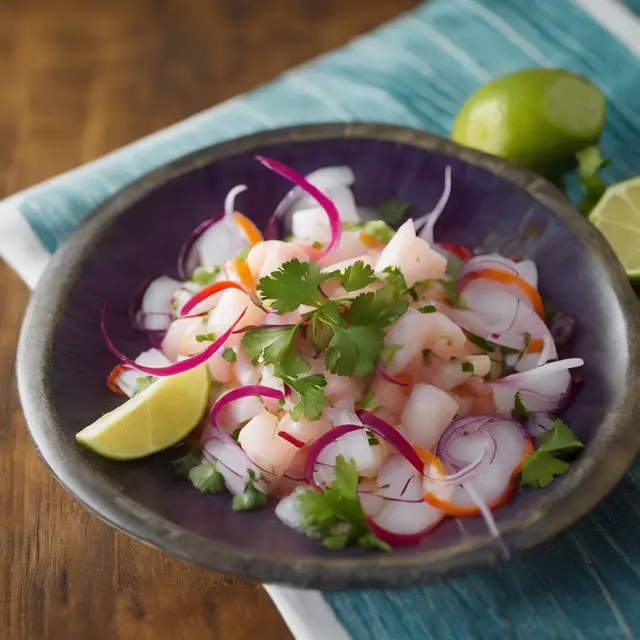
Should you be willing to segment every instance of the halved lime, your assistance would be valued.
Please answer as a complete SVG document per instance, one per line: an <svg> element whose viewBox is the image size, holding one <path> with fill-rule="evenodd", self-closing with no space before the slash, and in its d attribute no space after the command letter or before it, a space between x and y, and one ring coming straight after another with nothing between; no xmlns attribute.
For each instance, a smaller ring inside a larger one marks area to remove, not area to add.
<svg viewBox="0 0 640 640"><path fill-rule="evenodd" d="M589 216L590 222L600 230L610 243L625 269L630 279L638 283L640 282L640 176L615 184L607 188L604 194Z"/></svg>
<svg viewBox="0 0 640 640"><path fill-rule="evenodd" d="M167 448L183 440L202 420L209 399L210 383L208 368L205 364L184 373L161 378L114 410L104 415L75 435L78 441L99 454L109 458L124 460L141 458Z"/></svg>
<svg viewBox="0 0 640 640"><path fill-rule="evenodd" d="M574 165L576 152L597 142L604 126L606 115L606 103L601 91L584 78L563 70L538 68L524 70L495 79L482 87L467 100L454 122L452 139L459 143L521 164L553 178Z"/></svg>

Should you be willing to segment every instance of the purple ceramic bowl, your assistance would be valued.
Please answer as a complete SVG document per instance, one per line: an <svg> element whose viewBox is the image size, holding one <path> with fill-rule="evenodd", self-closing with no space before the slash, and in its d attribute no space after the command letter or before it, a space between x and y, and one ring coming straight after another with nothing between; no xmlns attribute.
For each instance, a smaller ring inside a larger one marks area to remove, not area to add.
<svg viewBox="0 0 640 640"><path fill-rule="evenodd" d="M499 552L480 519L465 520L463 528L450 519L415 547L402 548L387 554L360 550L330 551L279 523L271 508L259 512L233 513L228 495L201 495L170 472L171 451L136 462L115 462L100 457L75 443L75 433L121 401L106 388L105 377L115 363L100 334L98 323L101 298L109 305L111 335L125 353L136 354L146 346L144 338L129 326L127 307L141 281L162 274L174 275L180 246L193 227L219 209L229 188L240 182L250 187L242 197L243 211L263 227L274 207L291 186L253 160L255 152L271 156L305 173L325 165L350 164L356 175L355 193L359 205L376 205L390 197L411 201L416 216L431 209L441 193L445 165L452 166L453 194L436 230L436 239L533 259L539 265L542 297L577 318L578 329L570 352L585 359L584 382L565 418L589 446L569 473L541 492L520 492L511 503L494 514L509 549L516 554L557 534L594 507L618 482L632 462L640 442L636 421L639 394L638 303L623 271L607 243L551 184L526 170L420 131L373 124L333 124L299 127L262 133L195 152L139 179L96 209L60 248L37 287L27 313L18 352L18 378L20 395L31 434L40 454L54 475L77 499L107 522L165 551L219 570L265 581L320 588L409 585L499 561Z"/></svg>

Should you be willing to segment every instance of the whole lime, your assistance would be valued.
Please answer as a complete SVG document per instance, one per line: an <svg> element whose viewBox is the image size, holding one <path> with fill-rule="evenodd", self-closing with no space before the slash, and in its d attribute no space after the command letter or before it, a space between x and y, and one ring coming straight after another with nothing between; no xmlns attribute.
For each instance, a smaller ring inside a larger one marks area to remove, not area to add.
<svg viewBox="0 0 640 640"><path fill-rule="evenodd" d="M452 139L459 143L515 162L553 178L575 165L575 154L584 147L595 144L601 135L606 120L606 103L601 91L585 78L563 70L538 68L523 70L494 80L480 88L464 104L453 125Z"/></svg>

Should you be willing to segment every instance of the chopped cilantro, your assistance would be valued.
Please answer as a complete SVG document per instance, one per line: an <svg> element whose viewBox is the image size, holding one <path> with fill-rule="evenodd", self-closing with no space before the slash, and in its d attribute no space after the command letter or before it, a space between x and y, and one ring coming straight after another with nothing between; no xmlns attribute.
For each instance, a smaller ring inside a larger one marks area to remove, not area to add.
<svg viewBox="0 0 640 640"><path fill-rule="evenodd" d="M409 202L397 199L390 199L381 203L378 208L378 214L382 220L390 224L398 224L403 218L411 206Z"/></svg>
<svg viewBox="0 0 640 640"><path fill-rule="evenodd" d="M232 432L231 437L237 442L241 431L241 428L237 428Z"/></svg>
<svg viewBox="0 0 640 640"><path fill-rule="evenodd" d="M312 243L312 247L315 249L322 249L324 246L321 242L317 241L315 241Z"/></svg>
<svg viewBox="0 0 640 640"><path fill-rule="evenodd" d="M427 305L420 308L419 311L426 314L429 313L433 313L437 311L435 305L430 304L432 305Z"/></svg>
<svg viewBox="0 0 640 640"><path fill-rule="evenodd" d="M375 548L386 551L390 549L389 545L378 538L371 532L357 495L358 475L355 463L352 459L346 460L342 455L338 455L335 461L334 478L331 486L323 486L320 491L311 489L298 493L296 503L309 536L322 540L324 546L330 549L340 549L353 545Z"/></svg>
<svg viewBox="0 0 640 640"><path fill-rule="evenodd" d="M393 357L396 352L404 347L404 344L390 344L385 346L382 350L380 354L380 359L382 363L386 366L388 366L393 358Z"/></svg>
<svg viewBox="0 0 640 640"><path fill-rule="evenodd" d="M171 306L173 309L177 311L180 307L181 305L180 301L176 298L173 298L171 301Z"/></svg>
<svg viewBox="0 0 640 640"><path fill-rule="evenodd" d="M368 410L375 408L376 404L376 400L375 395L372 391L368 391L357 403L358 408Z"/></svg>
<svg viewBox="0 0 640 640"><path fill-rule="evenodd" d="M526 458L522 466L520 482L524 486L535 488L542 488L548 486L556 476L563 475L569 471L570 466L566 459L575 456L584 446L562 420L556 419L552 428L539 438L539 445L535 453Z"/></svg>
<svg viewBox="0 0 640 640"><path fill-rule="evenodd" d="M583 190L583 195L580 203L579 208L582 213L587 214L591 211L601 198L607 188L607 184L597 172L609 165L610 161L602 158L599 148L595 146L591 146L583 149L576 154L578 165L578 178Z"/></svg>
<svg viewBox="0 0 640 640"><path fill-rule="evenodd" d="M232 507L233 511L246 511L259 509L265 507L267 503L267 500L265 495L255 487L254 482L255 474L249 476L253 479L251 479L247 484L243 493L235 495L232 501Z"/></svg>
<svg viewBox="0 0 640 640"><path fill-rule="evenodd" d="M490 342L480 336L467 331L465 333L467 338L470 342L478 347L484 351L489 352L494 352L494 345Z"/></svg>
<svg viewBox="0 0 640 640"><path fill-rule="evenodd" d="M444 335L439 335L437 339L440 341L444 342L446 345L451 346L453 345L453 341L452 341L451 337Z"/></svg>
<svg viewBox="0 0 640 640"><path fill-rule="evenodd" d="M282 326L268 327L252 329L246 332L242 341L248 355L254 364L262 358L265 364L278 364L291 349L299 324L291 326Z"/></svg>
<svg viewBox="0 0 640 640"><path fill-rule="evenodd" d="M473 373L475 372L474 366L472 362L466 362L462 362L461 368L462 367L462 372Z"/></svg>
<svg viewBox="0 0 640 640"><path fill-rule="evenodd" d="M373 237L381 243L386 244L391 240L395 233L395 230L382 220L374 220L368 222L363 225L362 230L364 233Z"/></svg>
<svg viewBox="0 0 640 640"><path fill-rule="evenodd" d="M194 487L202 493L210 493L214 494L222 492L225 487L224 479L222 475L217 469L215 465L206 461L198 465L191 468L188 474L189 479Z"/></svg>
<svg viewBox="0 0 640 640"><path fill-rule="evenodd" d="M526 408L522 400L519 390L514 397L514 413L520 418L524 419L528 418L531 414Z"/></svg>
<svg viewBox="0 0 640 640"><path fill-rule="evenodd" d="M214 333L205 333L207 334L202 334L196 335L195 339L198 343L205 342L211 342L215 341L216 337Z"/></svg>
<svg viewBox="0 0 640 640"><path fill-rule="evenodd" d="M379 445L379 441L375 435L370 431L366 429L366 437L367 435L368 444L372 446L377 445Z"/></svg>
<svg viewBox="0 0 640 640"><path fill-rule="evenodd" d="M236 362L237 358L236 353L233 348L228 347L223 350L222 354L222 358L226 361L230 363Z"/></svg>
<svg viewBox="0 0 640 640"><path fill-rule="evenodd" d="M464 306L460 294L456 290L456 282L452 278L446 277L440 281L445 290L447 302L456 307Z"/></svg>
<svg viewBox="0 0 640 640"><path fill-rule="evenodd" d="M211 283L215 281L220 273L221 269L219 266L214 266L210 267L196 267L188 281L203 286Z"/></svg>
<svg viewBox="0 0 640 640"><path fill-rule="evenodd" d="M186 441L183 446L187 449L183 456L172 461L171 464L173 471L176 475L183 477L188 477L190 470L199 464L200 454L201 448L199 442L191 440L192 441Z"/></svg>
<svg viewBox="0 0 640 640"><path fill-rule="evenodd" d="M136 390L135 394L142 392L151 386L158 378L154 376L148 375L146 376L138 377L136 380Z"/></svg>
<svg viewBox="0 0 640 640"><path fill-rule="evenodd" d="M432 353L432 350L430 349L423 349L422 354L424 359L429 358Z"/></svg>

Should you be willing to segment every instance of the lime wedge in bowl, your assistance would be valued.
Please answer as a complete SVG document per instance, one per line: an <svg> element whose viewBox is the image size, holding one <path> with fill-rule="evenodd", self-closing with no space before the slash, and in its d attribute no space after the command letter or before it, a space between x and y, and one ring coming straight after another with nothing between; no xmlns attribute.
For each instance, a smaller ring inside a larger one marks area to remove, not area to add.
<svg viewBox="0 0 640 640"><path fill-rule="evenodd" d="M640 176L618 183L609 187L589 216L590 221L608 240L623 265L629 278L637 284L640 283Z"/></svg>
<svg viewBox="0 0 640 640"><path fill-rule="evenodd" d="M144 457L169 447L183 440L201 421L206 409L210 390L210 379L206 364L179 374L161 378L114 410L104 415L76 435L77 441L101 455L112 459L129 460Z"/></svg>

